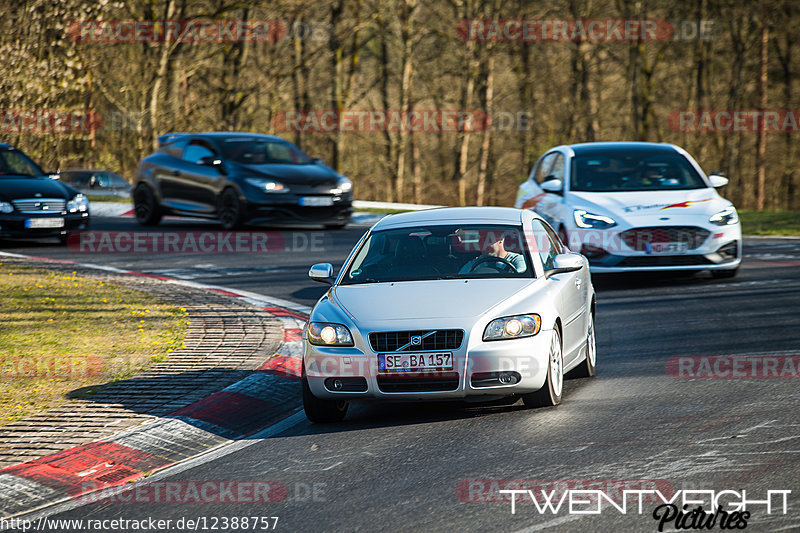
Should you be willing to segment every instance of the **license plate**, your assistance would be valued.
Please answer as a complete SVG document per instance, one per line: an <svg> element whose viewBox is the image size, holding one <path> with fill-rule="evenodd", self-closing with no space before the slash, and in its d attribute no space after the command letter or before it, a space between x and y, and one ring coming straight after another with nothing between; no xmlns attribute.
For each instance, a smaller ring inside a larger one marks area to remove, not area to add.
<svg viewBox="0 0 800 533"><path fill-rule="evenodd" d="M26 228L59 228L64 227L65 222L63 218L34 218L30 219L26 219L24 224Z"/></svg>
<svg viewBox="0 0 800 533"><path fill-rule="evenodd" d="M333 197L320 196L322 197L299 197L299 205L304 206L333 206Z"/></svg>
<svg viewBox="0 0 800 533"><path fill-rule="evenodd" d="M646 253L685 253L688 249L688 244L684 242L670 242L666 243L649 243L646 247Z"/></svg>
<svg viewBox="0 0 800 533"><path fill-rule="evenodd" d="M452 370L453 366L452 353L410 353L408 354L379 354L379 370L383 372L411 372L425 370Z"/></svg>

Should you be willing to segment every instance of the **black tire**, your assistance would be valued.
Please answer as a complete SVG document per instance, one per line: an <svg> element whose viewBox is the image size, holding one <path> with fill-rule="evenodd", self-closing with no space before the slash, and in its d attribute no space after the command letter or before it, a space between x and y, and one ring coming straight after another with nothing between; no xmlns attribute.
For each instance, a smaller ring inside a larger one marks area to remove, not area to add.
<svg viewBox="0 0 800 533"><path fill-rule="evenodd" d="M136 188L133 195L135 216L138 223L144 226L155 226L160 222L162 215L160 207L151 188L148 185L141 183Z"/></svg>
<svg viewBox="0 0 800 533"><path fill-rule="evenodd" d="M308 385L307 379L303 378L302 383L302 397L304 410L307 417L311 422L318 423L326 423L339 422L343 420L348 410L349 403L344 400L330 400L320 399L314 396Z"/></svg>
<svg viewBox="0 0 800 533"><path fill-rule="evenodd" d="M595 376L596 354L596 342L594 324L594 315L590 313L590 320L589 329L587 333L587 356L579 365L570 372L570 377L580 378L591 377Z"/></svg>
<svg viewBox="0 0 800 533"><path fill-rule="evenodd" d="M218 213L220 222L224 230L233 230L239 227L243 222L243 210L238 195L235 190L231 188L227 188L223 192L219 200L219 206Z"/></svg>
<svg viewBox="0 0 800 533"><path fill-rule="evenodd" d="M711 272L712 278L717 279L728 279L736 277L738 273L739 267L729 270L712 270Z"/></svg>
<svg viewBox="0 0 800 533"><path fill-rule="evenodd" d="M60 234L58 237L59 242L63 245L66 245L68 241L69 236L68 232L67 234Z"/></svg>
<svg viewBox="0 0 800 533"><path fill-rule="evenodd" d="M563 392L563 358L560 334L559 330L555 327L554 335L548 355L547 377L544 384L538 391L522 395L523 402L528 408L541 407L550 407L558 405L561 401ZM560 386L552 380L554 351L557 347L557 358L559 362L559 368L555 370L560 373Z"/></svg>

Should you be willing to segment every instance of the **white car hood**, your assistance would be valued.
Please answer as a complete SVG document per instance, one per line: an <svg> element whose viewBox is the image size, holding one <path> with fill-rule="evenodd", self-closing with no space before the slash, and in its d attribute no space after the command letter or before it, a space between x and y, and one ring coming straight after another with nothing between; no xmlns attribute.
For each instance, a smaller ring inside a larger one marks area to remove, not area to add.
<svg viewBox="0 0 800 533"><path fill-rule="evenodd" d="M345 311L360 321L378 322L388 320L464 318L480 316L501 303L512 304L516 300L515 296L537 280L530 278L522 279L474 279L442 280L363 284L338 286L334 290L334 297Z"/></svg>
<svg viewBox="0 0 800 533"><path fill-rule="evenodd" d="M655 217L710 216L729 206L730 202L720 197L712 187L702 189L671 191L592 192L570 192L568 203L576 208L583 208L589 211L593 209L601 214L607 214L618 218Z"/></svg>

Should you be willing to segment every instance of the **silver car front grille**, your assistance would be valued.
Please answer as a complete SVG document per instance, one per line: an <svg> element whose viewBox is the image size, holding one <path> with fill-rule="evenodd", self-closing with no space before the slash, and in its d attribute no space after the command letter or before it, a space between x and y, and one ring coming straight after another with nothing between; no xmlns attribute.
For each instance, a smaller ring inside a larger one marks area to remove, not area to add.
<svg viewBox="0 0 800 533"><path fill-rule="evenodd" d="M12 203L17 210L25 214L36 214L59 213L65 211L66 201L62 199L45 199L35 198L33 199L23 199L11 201Z"/></svg>

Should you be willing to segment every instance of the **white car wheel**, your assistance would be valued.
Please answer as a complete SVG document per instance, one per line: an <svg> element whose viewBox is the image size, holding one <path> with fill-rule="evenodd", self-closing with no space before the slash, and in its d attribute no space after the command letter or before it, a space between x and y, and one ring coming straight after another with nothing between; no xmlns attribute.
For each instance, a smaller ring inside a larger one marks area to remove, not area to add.
<svg viewBox="0 0 800 533"><path fill-rule="evenodd" d="M596 340L594 324L594 317L591 313L588 327L586 345L586 357L579 365L570 372L569 376L578 378L587 377L591 377L595 375L596 355Z"/></svg>

